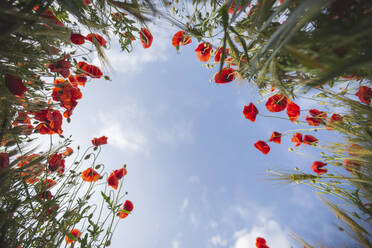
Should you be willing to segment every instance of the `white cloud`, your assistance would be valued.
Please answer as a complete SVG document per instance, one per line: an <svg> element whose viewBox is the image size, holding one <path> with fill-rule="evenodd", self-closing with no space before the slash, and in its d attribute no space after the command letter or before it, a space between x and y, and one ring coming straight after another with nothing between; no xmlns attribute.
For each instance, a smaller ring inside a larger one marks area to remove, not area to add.
<svg viewBox="0 0 372 248"><path fill-rule="evenodd" d="M210 242L215 246L227 246L227 242L228 244L227 240L223 239L220 235L217 235L213 236L210 240Z"/></svg>
<svg viewBox="0 0 372 248"><path fill-rule="evenodd" d="M173 240L172 243L172 248L180 248L180 242L177 240Z"/></svg>
<svg viewBox="0 0 372 248"><path fill-rule="evenodd" d="M214 229L218 227L218 222L214 220L212 220L209 222L209 226Z"/></svg>
<svg viewBox="0 0 372 248"><path fill-rule="evenodd" d="M195 228L199 226L199 222L197 218L194 213L190 213L189 217L190 221L190 222Z"/></svg>
<svg viewBox="0 0 372 248"><path fill-rule="evenodd" d="M183 200L183 202L181 208L180 207L180 212L184 212L188 206L189 205L189 201L188 197L185 197Z"/></svg>
<svg viewBox="0 0 372 248"><path fill-rule="evenodd" d="M172 145L176 145L180 143L193 143L194 139L193 130L194 129L192 121L180 118L173 120L167 119L167 113L169 109L163 107L155 106L150 110L145 109L141 104L129 98L125 104L109 112L100 111L98 116L101 123L101 128L98 134L107 136L110 144L120 149L131 152L135 152L140 151L146 154L148 154L150 147L161 144Z"/></svg>
<svg viewBox="0 0 372 248"><path fill-rule="evenodd" d="M141 116L133 116L133 110L137 107L132 106L133 109L129 109L122 111L124 115L123 118L127 117L132 120L127 123L123 122L119 119L114 117L114 115L99 113L99 120L103 123L102 127L100 131L100 135L104 135L108 137L109 143L123 150L128 150L137 151L143 149L147 143L147 139L139 128L136 128L135 125L136 119L138 120Z"/></svg>
<svg viewBox="0 0 372 248"><path fill-rule="evenodd" d="M139 73L143 70L145 64L152 63L160 61L165 61L168 59L167 54L167 49L172 49L171 44L171 33L160 24L156 26L150 23L149 28L153 36L153 42L150 48L144 49L140 41L138 34L133 34L136 36L136 40L132 42L133 46L133 49L130 53L121 51L119 48L113 47L109 50L107 50L106 55L110 60L110 64L114 70L114 72L125 73L131 74L131 75ZM93 64L99 65L99 60L97 56L93 61ZM118 42L115 38L111 43L116 45Z"/></svg>

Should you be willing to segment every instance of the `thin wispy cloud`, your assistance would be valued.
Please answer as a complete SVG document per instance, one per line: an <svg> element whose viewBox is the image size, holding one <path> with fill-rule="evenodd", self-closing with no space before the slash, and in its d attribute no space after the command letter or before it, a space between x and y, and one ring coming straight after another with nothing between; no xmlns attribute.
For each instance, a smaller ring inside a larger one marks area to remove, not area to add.
<svg viewBox="0 0 372 248"><path fill-rule="evenodd" d="M210 242L212 244L215 246L227 246L228 242L228 241L224 239L219 235L215 235L211 237Z"/></svg>
<svg viewBox="0 0 372 248"><path fill-rule="evenodd" d="M183 200L182 204L180 208L180 212L184 212L187 208L189 204L189 200L188 197L185 197Z"/></svg>
<svg viewBox="0 0 372 248"><path fill-rule="evenodd" d="M122 52L119 47L114 46L114 47L106 51L106 57L110 59L110 64L115 73L127 73L127 75L134 75L140 73L145 69L147 64L149 64L161 61L168 61L167 51L169 48L171 40L171 33L167 29L159 27L155 28L153 24L149 24L149 29L154 37L153 42L150 48L144 49L141 44L139 34L133 34L136 36L136 40L132 41L133 49L131 53ZM100 63L97 56L93 61L93 63L99 65ZM117 40L113 40L110 44L116 44L119 42Z"/></svg>

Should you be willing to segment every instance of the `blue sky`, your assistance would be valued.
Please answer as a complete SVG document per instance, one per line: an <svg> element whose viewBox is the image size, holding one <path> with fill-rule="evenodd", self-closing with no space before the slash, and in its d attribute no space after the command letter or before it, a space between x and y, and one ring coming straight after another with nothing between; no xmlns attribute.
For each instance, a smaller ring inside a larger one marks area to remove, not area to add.
<svg viewBox="0 0 372 248"><path fill-rule="evenodd" d="M83 96L75 110L70 124L65 125L64 134L73 134L73 149L78 145L88 147L93 137L108 136L108 145L103 146L100 162L104 162L108 171L119 168L123 163L127 164L128 174L125 178L125 190L129 192L128 197L135 205L133 214L120 222L113 239L113 247L143 248L224 247L238 248L255 247L256 236L265 237L271 248L301 247L290 235L293 231L313 244L323 244L330 247L352 246L353 242L332 225L338 221L320 201L314 192L302 185L286 184L268 180L266 169L293 171L296 166L307 172L311 172L311 162L321 160L315 147L302 146L295 153L287 150L293 146L290 136L282 137L282 145L270 144L271 152L267 155L262 154L252 146L258 140L267 140L273 131L282 131L304 127L284 120L258 117L254 124L242 115L243 106L254 102L262 114L271 115L265 108L263 103L257 103L259 99L256 88L244 80L237 80L225 85L217 85L210 81L217 69L206 69L196 57L194 50L198 44L195 39L178 54L171 44L171 37L177 30L149 26L155 38L151 48L143 49L138 40L134 42L134 51L130 54L120 52L113 40L111 49L106 52L114 70L106 71L113 81L93 80L82 89ZM330 131L321 131L313 135L317 137L330 137ZM310 107L313 103L300 100L302 106ZM92 59L96 65L100 65L97 59ZM285 113L276 114L284 117Z"/></svg>

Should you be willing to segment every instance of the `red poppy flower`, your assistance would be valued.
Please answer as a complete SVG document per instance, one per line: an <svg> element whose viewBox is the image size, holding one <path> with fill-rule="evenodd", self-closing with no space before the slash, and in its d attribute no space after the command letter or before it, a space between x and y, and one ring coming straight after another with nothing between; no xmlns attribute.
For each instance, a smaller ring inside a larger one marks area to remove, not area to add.
<svg viewBox="0 0 372 248"><path fill-rule="evenodd" d="M86 37L86 39L93 43L94 43L94 39L100 46L105 46L107 42L101 35L94 33L89 33Z"/></svg>
<svg viewBox="0 0 372 248"><path fill-rule="evenodd" d="M55 133L61 134L62 132L61 126L62 124L62 117L61 113L57 110L53 111L48 111L47 118L49 122L49 128Z"/></svg>
<svg viewBox="0 0 372 248"><path fill-rule="evenodd" d="M282 134L278 132L273 132L269 140L269 142L274 142L280 144L281 144L281 138Z"/></svg>
<svg viewBox="0 0 372 248"><path fill-rule="evenodd" d="M63 118L61 113L57 110L53 111L53 110L48 109L45 116L45 110L41 112L35 113L40 115L37 117L41 119L37 119L39 120L44 120L40 124L35 127L35 129L39 130L40 135L41 134L62 134L63 131L61 127L62 125L62 120ZM36 116L35 114L35 118L36 120Z"/></svg>
<svg viewBox="0 0 372 248"><path fill-rule="evenodd" d="M183 31L179 31L173 36L172 41L172 45L175 47L183 46L191 43L192 41L191 37L188 35Z"/></svg>
<svg viewBox="0 0 372 248"><path fill-rule="evenodd" d="M80 45L85 43L85 38L86 40L85 36L81 35L82 34L72 33L70 37L70 39L73 44Z"/></svg>
<svg viewBox="0 0 372 248"><path fill-rule="evenodd" d="M109 139L105 136L102 136L98 138L94 138L92 141L92 143L94 146L98 146L102 145L107 144L107 139Z"/></svg>
<svg viewBox="0 0 372 248"><path fill-rule="evenodd" d="M268 154L270 152L270 148L268 144L265 142L261 140L258 141L254 144L255 148L256 148L262 152L264 154Z"/></svg>
<svg viewBox="0 0 372 248"><path fill-rule="evenodd" d="M222 54L223 48L224 47L218 47L218 48L215 52L214 56L215 62L220 62ZM225 51L225 59L226 59L229 53L229 48L226 48Z"/></svg>
<svg viewBox="0 0 372 248"><path fill-rule="evenodd" d="M132 202L128 200L127 199L123 205L123 210L125 211L121 211L119 215L119 218L124 218L128 216L128 212L130 213L134 208L134 206Z"/></svg>
<svg viewBox="0 0 372 248"><path fill-rule="evenodd" d="M301 145L302 141L303 143L302 135L301 133L297 133L292 137L291 141L297 144L295 145L296 147Z"/></svg>
<svg viewBox="0 0 372 248"><path fill-rule="evenodd" d="M119 185L119 181L114 172L112 172L109 176L107 180L108 185L115 189L117 189L118 185Z"/></svg>
<svg viewBox="0 0 372 248"><path fill-rule="evenodd" d="M81 233L79 229L73 229L70 231L70 235L73 237L71 239L67 234L65 237L65 241L68 245L69 244L76 241L81 235Z"/></svg>
<svg viewBox="0 0 372 248"><path fill-rule="evenodd" d="M144 49L151 47L153 39L153 37L150 31L146 28L141 28L140 35L140 40L142 44L143 48L146 48Z"/></svg>
<svg viewBox="0 0 372 248"><path fill-rule="evenodd" d="M21 97L23 96L23 94L27 89L20 78L17 77L9 74L5 74L5 85L10 92L14 95Z"/></svg>
<svg viewBox="0 0 372 248"><path fill-rule="evenodd" d="M198 57L199 61L204 62L210 61L209 60L213 51L212 45L210 43L206 43L202 42L203 43L200 43L196 49L195 49L197 57Z"/></svg>
<svg viewBox="0 0 372 248"><path fill-rule="evenodd" d="M229 15L230 14L233 14L235 11L235 4L236 3L232 2L228 10ZM237 8L236 12L237 12L242 9L242 7L240 4Z"/></svg>
<svg viewBox="0 0 372 248"><path fill-rule="evenodd" d="M78 68L84 72L82 75L91 76L89 77L96 78L100 78L103 74L101 70L96 66L87 64L86 62L79 62L77 66Z"/></svg>
<svg viewBox="0 0 372 248"><path fill-rule="evenodd" d="M122 168L118 170L114 170L114 172L113 172L118 179L120 179L127 174L127 172L126 168L122 167L124 168Z"/></svg>
<svg viewBox="0 0 372 248"><path fill-rule="evenodd" d="M45 189L49 189L56 185L56 182L54 180L50 179L45 179L47 180L43 180L43 185L47 188Z"/></svg>
<svg viewBox="0 0 372 248"><path fill-rule="evenodd" d="M341 122L343 121L343 117L338 114L332 114L326 126L327 130L332 130L333 128L331 127L335 125L335 121L337 124L337 122Z"/></svg>
<svg viewBox="0 0 372 248"><path fill-rule="evenodd" d="M64 153L62 154L65 156L69 156L73 153L73 149L70 147L66 147L66 149Z"/></svg>
<svg viewBox="0 0 372 248"><path fill-rule="evenodd" d="M49 110L50 109L45 109L37 112L31 113L34 115L34 119L35 119L42 122L46 120L47 118L47 114Z"/></svg>
<svg viewBox="0 0 372 248"><path fill-rule="evenodd" d="M344 162L344 166L347 171L352 172L360 169L361 165L358 161L354 160L345 159Z"/></svg>
<svg viewBox="0 0 372 248"><path fill-rule="evenodd" d="M357 144L352 144L350 147L346 148L346 152L351 156L357 156L361 155L361 146Z"/></svg>
<svg viewBox="0 0 372 248"><path fill-rule="evenodd" d="M316 109L310 109L309 112L312 117L309 117L307 114L306 120L310 126L318 126L325 121L327 117L327 113L322 111L320 111Z"/></svg>
<svg viewBox="0 0 372 248"><path fill-rule="evenodd" d="M266 240L264 238L258 237L256 240L256 247L259 248L269 248L266 244Z"/></svg>
<svg viewBox="0 0 372 248"><path fill-rule="evenodd" d="M98 181L100 176L98 172L97 172L91 168L89 168L84 171L83 171L81 176L84 181L89 182L94 182Z"/></svg>
<svg viewBox="0 0 372 248"><path fill-rule="evenodd" d="M235 70L232 68L223 68L221 72L216 73L215 78L215 83L223 84L228 83L234 80L235 78L234 74Z"/></svg>
<svg viewBox="0 0 372 248"><path fill-rule="evenodd" d="M62 77L67 78L70 74L70 65L71 67L70 61L66 61L66 56L64 56L64 58L58 61L54 64L49 64L48 67L49 68L51 72L55 72L61 74Z"/></svg>
<svg viewBox="0 0 372 248"><path fill-rule="evenodd" d="M91 1L89 0L84 0L85 4L89 5L90 3L91 5Z"/></svg>
<svg viewBox="0 0 372 248"><path fill-rule="evenodd" d="M65 168L65 160L62 158L63 154L54 154L52 155L51 155L48 161L49 167L48 167L50 171L55 172L53 171L58 171L61 175L64 172Z"/></svg>
<svg viewBox="0 0 372 248"><path fill-rule="evenodd" d="M251 102L248 106L246 105L244 106L243 113L246 119L248 119L252 121L253 122L255 121L256 117L259 112L255 105Z"/></svg>
<svg viewBox="0 0 372 248"><path fill-rule="evenodd" d="M52 10L48 9L46 9L40 16L42 17L50 20L55 24L59 26L63 27L64 25L55 15Z"/></svg>
<svg viewBox="0 0 372 248"><path fill-rule="evenodd" d="M316 161L314 162L313 162L312 166L312 170L319 175L326 173L327 173L328 170L325 168L321 168L327 165L326 164L320 161Z"/></svg>
<svg viewBox="0 0 372 248"><path fill-rule="evenodd" d="M291 122L293 122L297 120L300 114L300 107L298 105L291 101L288 101L287 110L287 114Z"/></svg>
<svg viewBox="0 0 372 248"><path fill-rule="evenodd" d="M287 97L282 94L276 94L269 98L267 102L266 103L266 107L268 111L273 112L278 112L282 111L287 107L287 103L288 101Z"/></svg>
<svg viewBox="0 0 372 248"><path fill-rule="evenodd" d="M9 154L7 153L0 153L0 172L3 168L4 169L9 167Z"/></svg>
<svg viewBox="0 0 372 248"><path fill-rule="evenodd" d="M318 139L311 135L305 135L303 138L303 144L309 145L313 145L317 143L318 143Z"/></svg>
<svg viewBox="0 0 372 248"><path fill-rule="evenodd" d="M360 86L359 90L358 91L355 95L359 97L360 101L364 103L369 105L371 103L372 93L372 89L366 86Z"/></svg>
<svg viewBox="0 0 372 248"><path fill-rule="evenodd" d="M83 75L70 75L68 78L69 82L72 83L77 83L78 85L85 86L86 80L87 82L87 77Z"/></svg>

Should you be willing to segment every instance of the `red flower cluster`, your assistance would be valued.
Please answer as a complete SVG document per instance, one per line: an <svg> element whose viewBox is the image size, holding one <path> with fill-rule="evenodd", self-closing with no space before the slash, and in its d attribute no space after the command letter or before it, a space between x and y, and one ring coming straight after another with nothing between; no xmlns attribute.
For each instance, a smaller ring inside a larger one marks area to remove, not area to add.
<svg viewBox="0 0 372 248"><path fill-rule="evenodd" d="M68 78L69 82L73 84L76 83L81 86L85 86L86 80L87 82L87 77L85 75L81 75L77 74L79 75L70 75Z"/></svg>
<svg viewBox="0 0 372 248"><path fill-rule="evenodd" d="M209 60L213 51L212 45L209 43L201 42L203 43L200 43L196 49L195 49L197 57L198 57L199 61L204 62L210 61Z"/></svg>
<svg viewBox="0 0 372 248"><path fill-rule="evenodd" d="M221 72L216 73L215 78L215 83L223 84L228 83L234 80L235 78L234 74L235 70L232 68L223 68Z"/></svg>
<svg viewBox="0 0 372 248"><path fill-rule="evenodd" d="M122 219L127 217L131 212L134 208L134 206L132 202L128 200L127 199L123 205L123 210L122 208L119 212L119 218L121 218Z"/></svg>
<svg viewBox="0 0 372 248"><path fill-rule="evenodd" d="M23 96L23 94L27 89L20 78L17 77L9 74L5 74L5 85L7 88L13 95L21 97Z"/></svg>
<svg viewBox="0 0 372 248"><path fill-rule="evenodd" d="M69 244L76 241L81 235L81 233L79 229L73 229L70 231L70 235L73 237L71 239L67 234L65 237L65 241L68 245Z"/></svg>
<svg viewBox="0 0 372 248"><path fill-rule="evenodd" d="M66 61L66 56L64 56L64 58L60 60L53 64L49 64L48 67L49 68L51 72L55 72L60 74L62 77L67 78L70 74L70 68L71 64L70 61Z"/></svg>
<svg viewBox="0 0 372 248"><path fill-rule="evenodd" d="M141 28L140 35L140 40L142 44L143 48L146 48L144 49L151 47L153 41L153 37L151 33L148 29L144 28Z"/></svg>
<svg viewBox="0 0 372 248"><path fill-rule="evenodd" d="M83 72L79 75L82 76L89 76L93 78L98 78L102 77L103 73L101 71L97 66L91 65L85 62L78 62L77 67L77 69L81 70Z"/></svg>
<svg viewBox="0 0 372 248"><path fill-rule="evenodd" d="M110 186L116 190L119 184L119 180L128 173L125 167L122 168L118 170L113 170L115 171L111 172L107 180L109 186Z"/></svg>
<svg viewBox="0 0 372 248"><path fill-rule="evenodd" d="M259 112L255 105L251 102L249 105L245 105L243 111L243 115L244 113L245 118L251 120L253 122L255 121L256 117Z"/></svg>
<svg viewBox="0 0 372 248"><path fill-rule="evenodd" d="M107 139L109 139L105 136L102 136L98 138L94 138L92 141L92 143L94 146L98 146L102 145L107 144Z"/></svg>
<svg viewBox="0 0 372 248"><path fill-rule="evenodd" d="M97 42L100 46L105 46L107 42L101 35L94 33L90 33L84 38L86 39L93 43Z"/></svg>
<svg viewBox="0 0 372 248"><path fill-rule="evenodd" d="M59 154L55 153L49 157L48 161L49 167L48 165L49 170L53 172L56 171L61 174L64 172L65 168L65 161L63 158L63 154Z"/></svg>
<svg viewBox="0 0 372 248"><path fill-rule="evenodd" d="M327 130L333 130L333 127L338 123L343 121L343 117L338 114L332 114L326 126Z"/></svg>
<svg viewBox="0 0 372 248"><path fill-rule="evenodd" d="M80 34L74 33L73 32L70 36L70 39L73 44L80 45L85 43L85 41L86 37Z"/></svg>
<svg viewBox="0 0 372 248"><path fill-rule="evenodd" d="M301 145L301 144L303 141L302 135L301 133L298 133L294 134L294 135L291 140L292 142L296 143L295 145L296 147Z"/></svg>
<svg viewBox="0 0 372 248"><path fill-rule="evenodd" d="M54 82L55 86L52 93L53 100L56 101L60 102L60 106L66 109L65 113L64 111L64 116L67 118L71 116L72 112L77 105L77 100L82 98L82 95L80 89L78 88L76 83L71 83L68 81L61 79L56 79Z"/></svg>
<svg viewBox="0 0 372 248"><path fill-rule="evenodd" d="M312 170L319 175L326 173L327 173L328 170L326 168L322 168L327 165L326 164L320 161L317 161L313 162L312 166Z"/></svg>
<svg viewBox="0 0 372 248"><path fill-rule="evenodd" d="M64 27L64 24L57 18L52 10L48 9L46 9L40 16L44 18L48 19L53 23L59 26Z"/></svg>
<svg viewBox="0 0 372 248"><path fill-rule="evenodd" d="M266 241L265 239L261 237L257 237L256 242L256 247L259 248L269 248L269 246L267 246Z"/></svg>
<svg viewBox="0 0 372 248"><path fill-rule="evenodd" d="M372 93L372 89L366 86L360 86L359 90L358 91L355 95L359 97L360 101L368 105L371 103Z"/></svg>
<svg viewBox="0 0 372 248"><path fill-rule="evenodd" d="M188 35L183 31L179 31L173 36L172 41L172 45L177 48L180 46L183 46L191 43L192 41L191 37Z"/></svg>
<svg viewBox="0 0 372 248"><path fill-rule="evenodd" d="M322 111L320 111L316 109L310 109L309 112L311 116L310 118L307 114L306 120L310 126L318 126L323 123L324 123L327 118L327 113Z"/></svg>
<svg viewBox="0 0 372 248"><path fill-rule="evenodd" d="M33 114L35 119L41 122L41 123L36 126L34 129L39 130L40 134L62 134L62 127L61 129L62 124L62 120L63 118L61 113L57 110L45 109L47 110L42 110Z"/></svg>
<svg viewBox="0 0 372 248"><path fill-rule="evenodd" d="M223 51L223 47L218 47L218 48L215 52L214 57L216 63L217 61L217 63L221 61L222 51ZM229 53L229 49L227 47L225 50L225 57L226 59Z"/></svg>

